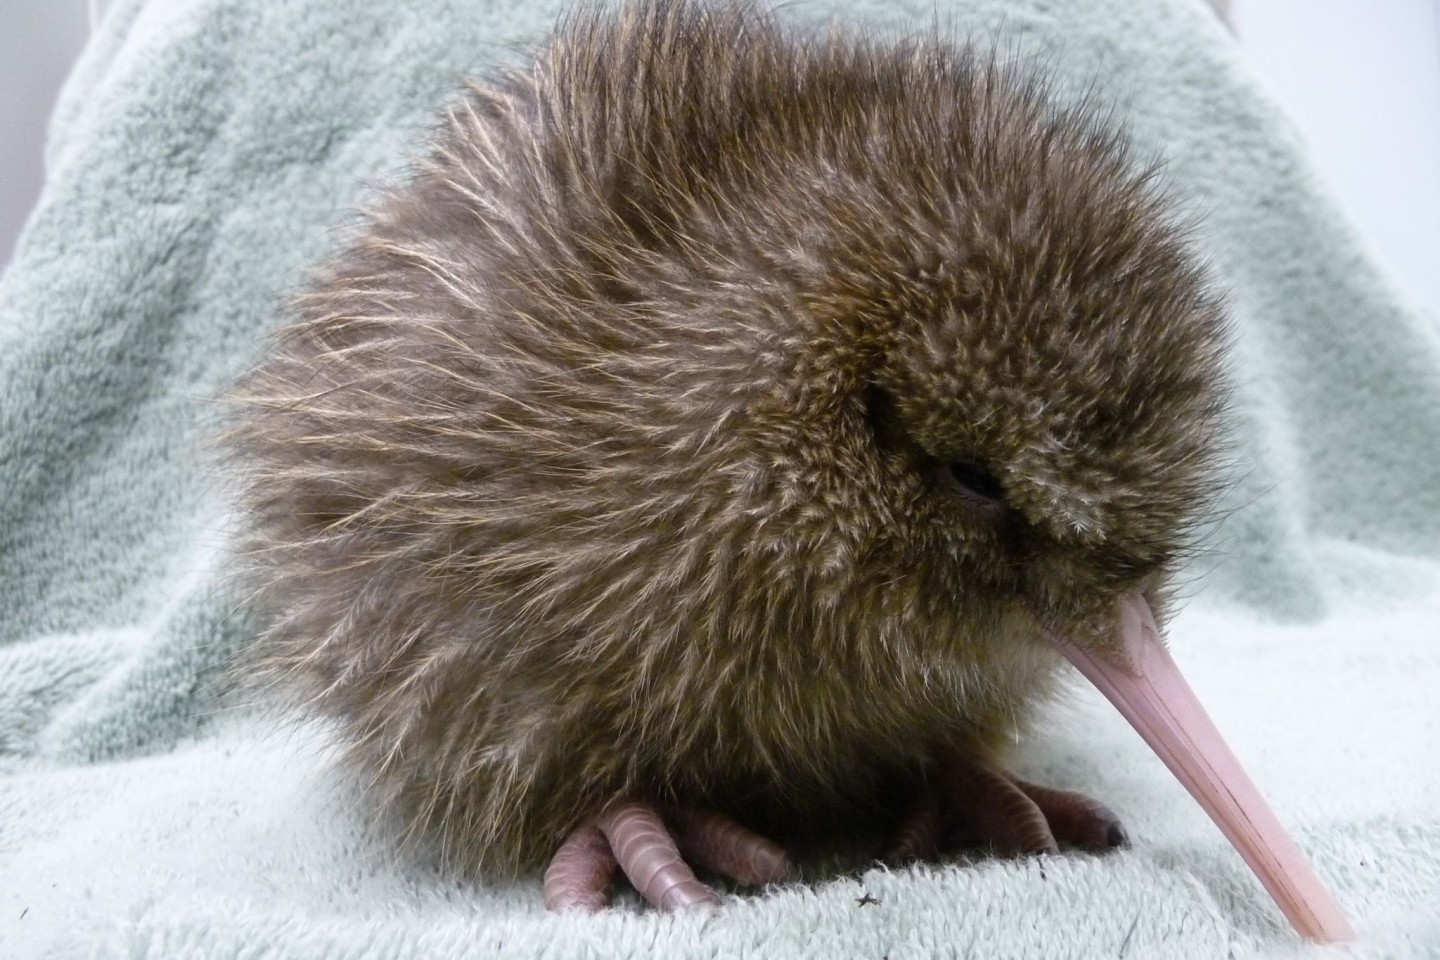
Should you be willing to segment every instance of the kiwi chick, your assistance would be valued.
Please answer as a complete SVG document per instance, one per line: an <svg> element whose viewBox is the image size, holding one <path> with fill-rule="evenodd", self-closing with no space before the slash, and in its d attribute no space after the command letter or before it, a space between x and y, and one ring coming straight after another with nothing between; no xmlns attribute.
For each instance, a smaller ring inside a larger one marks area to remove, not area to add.
<svg viewBox="0 0 1440 960"><path fill-rule="evenodd" d="M781 840L798 824L839 829L857 818L895 824L897 856L930 856L957 830L1008 853L1121 843L1119 824L1098 804L1005 777L1003 752L1063 672L1053 632L1103 650L1121 598L1139 595L1164 619L1166 589L1214 492L1222 424L1224 319L1165 193L1099 105L1058 99L1043 77L933 37L889 44L836 30L810 35L741 4L650 1L571 14L529 67L468 88L449 109L409 179L378 196L357 232L293 303L293 322L238 391L243 404L229 447L241 469L249 577L272 621L243 668L295 703L338 721L354 765L377 798L460 869L489 875L549 869L550 905L600 905L616 858L645 896L665 905L709 898L680 857L755 884L787 874Z"/></svg>

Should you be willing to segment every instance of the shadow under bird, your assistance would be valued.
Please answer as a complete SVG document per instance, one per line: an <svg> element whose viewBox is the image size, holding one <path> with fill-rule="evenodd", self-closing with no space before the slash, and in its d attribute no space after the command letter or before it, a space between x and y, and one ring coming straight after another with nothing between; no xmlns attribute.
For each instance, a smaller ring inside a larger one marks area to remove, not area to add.
<svg viewBox="0 0 1440 960"><path fill-rule="evenodd" d="M353 766L381 804L455 867L489 876L541 870L549 906L601 908L618 867L648 901L664 907L716 900L691 864L755 886L792 875L781 838L878 824L892 831L891 860L936 857L961 840L1011 855L1120 846L1126 833L1100 803L1008 776L1003 753L1072 663L1117 706L1226 833L1301 934L1321 941L1351 937L1350 927L1212 727L1160 641L1172 581L1216 495L1224 435L1226 323L1170 198L1094 98L1063 98L1024 68L933 37L886 42L836 30L810 34L743 5L652 1L570 14L530 65L468 88L453 103L406 181L379 194L353 235L293 302L293 322L242 385L229 450L241 477L248 579L271 624L241 668L300 706L338 721Z"/></svg>

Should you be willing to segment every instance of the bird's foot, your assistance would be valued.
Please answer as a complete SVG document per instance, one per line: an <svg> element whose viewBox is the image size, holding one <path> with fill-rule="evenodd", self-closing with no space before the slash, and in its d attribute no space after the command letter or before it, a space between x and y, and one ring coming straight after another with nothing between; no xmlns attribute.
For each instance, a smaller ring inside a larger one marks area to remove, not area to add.
<svg viewBox="0 0 1440 960"><path fill-rule="evenodd" d="M788 858L780 847L717 812L688 809L667 809L664 816L652 805L633 801L615 805L573 830L555 853L544 875L545 906L554 912L575 907L594 911L608 905L608 888L618 867L642 896L653 905L665 909L719 902L719 894L696 878L687 860L750 887L783 880L792 872Z"/></svg>
<svg viewBox="0 0 1440 960"><path fill-rule="evenodd" d="M894 864L935 858L954 840L961 846L988 848L1002 856L1019 856L1058 852L1061 843L1100 854L1127 844L1128 838L1117 817L1107 807L1081 794L1041 787L1008 776L982 764L957 760L946 766L936 784L918 797L896 834L885 860Z"/></svg>

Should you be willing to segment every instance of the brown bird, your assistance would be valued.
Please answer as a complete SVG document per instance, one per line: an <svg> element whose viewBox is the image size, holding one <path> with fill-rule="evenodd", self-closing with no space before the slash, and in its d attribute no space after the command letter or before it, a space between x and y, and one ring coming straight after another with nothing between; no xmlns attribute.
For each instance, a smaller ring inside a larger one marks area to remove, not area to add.
<svg viewBox="0 0 1440 960"><path fill-rule="evenodd" d="M1302 932L1321 939L1348 936L1346 923L1207 725L1158 639L1171 582L1216 491L1224 419L1226 322L1170 198L1094 99L1063 97L1026 70L934 37L889 43L836 31L810 35L742 5L651 1L570 15L531 65L465 91L450 108L409 179L377 198L355 235L294 302L294 321L238 393L244 404L229 446L241 470L250 578L273 621L243 669L340 726L353 764L379 800L459 868L490 875L543 868L549 905L601 907L617 864L645 897L663 907L715 899L688 863L755 886L791 875L779 838L888 823L895 860L943 853L957 837L1009 854L1115 847L1126 840L1117 819L1097 802L1006 776L1003 751L1062 678L1067 656L1110 695L1226 828Z"/></svg>

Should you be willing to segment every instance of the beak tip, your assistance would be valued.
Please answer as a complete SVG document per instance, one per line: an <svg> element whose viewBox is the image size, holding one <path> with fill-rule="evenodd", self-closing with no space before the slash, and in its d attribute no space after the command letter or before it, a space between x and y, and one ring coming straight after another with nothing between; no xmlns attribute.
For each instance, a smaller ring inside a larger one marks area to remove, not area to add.
<svg viewBox="0 0 1440 960"><path fill-rule="evenodd" d="M1343 912L1285 831L1224 741L1164 648L1147 602L1138 593L1123 597L1118 606L1117 644L1108 654L1080 649L1061 636L1053 637L1063 654L1112 702L1197 800L1239 852L1301 935L1314 942L1327 943L1350 941L1356 937Z"/></svg>

